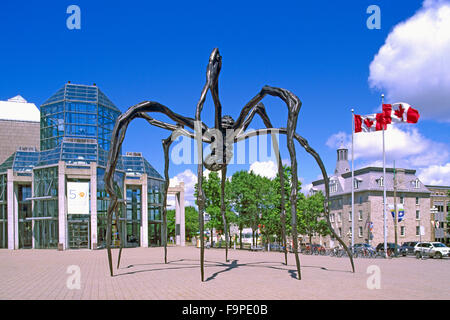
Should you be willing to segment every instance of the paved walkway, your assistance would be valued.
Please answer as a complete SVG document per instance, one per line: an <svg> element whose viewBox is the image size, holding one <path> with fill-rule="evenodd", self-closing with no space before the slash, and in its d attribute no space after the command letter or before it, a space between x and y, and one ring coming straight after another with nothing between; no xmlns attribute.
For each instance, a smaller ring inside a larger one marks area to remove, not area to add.
<svg viewBox="0 0 450 320"><path fill-rule="evenodd" d="M300 255L302 267L302 281L295 280L296 271L294 256L290 253L288 266L282 264L283 254L275 252L254 252L229 250L230 263L224 263L224 249L205 249L205 282L200 282L199 257L199 249L192 247L168 247L168 264L163 263L163 248L136 248L124 250L121 266L112 279L109 275L106 250L75 250L60 252L53 250L20 250L14 251L0 250L0 299L205 299L234 299L238 300L257 299L450 299L450 259L436 260L432 259L418 260L412 257L385 260L381 259L356 259L356 274L351 273L349 259ZM375 273L367 273L367 268L373 264L380 273L380 289L368 289L367 280L372 276L370 283L376 285ZM78 266L80 271L80 289L76 289L76 281L72 281L74 275L66 272L70 266ZM114 259L117 259L118 250L113 250ZM67 282L75 289L69 289Z"/></svg>

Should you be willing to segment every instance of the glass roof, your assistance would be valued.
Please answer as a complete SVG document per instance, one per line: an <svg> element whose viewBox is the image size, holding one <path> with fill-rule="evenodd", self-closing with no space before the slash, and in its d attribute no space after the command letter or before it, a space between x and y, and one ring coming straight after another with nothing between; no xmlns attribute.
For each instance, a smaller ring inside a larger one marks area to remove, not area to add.
<svg viewBox="0 0 450 320"><path fill-rule="evenodd" d="M52 149L40 152L34 151L17 151L10 156L4 163L0 165L0 173L6 173L7 169L12 169L16 172L31 174L33 168L37 166L56 165L59 161L63 161L69 165L79 165L84 166L88 165L92 162L97 162L99 166L106 167L108 153L95 143L77 143L70 141L63 141L63 143ZM163 180L163 178L143 156L121 155L117 164L116 170L121 171L125 171L128 176L139 176L146 173L149 178L154 178Z"/></svg>
<svg viewBox="0 0 450 320"><path fill-rule="evenodd" d="M131 176L136 175L140 175L146 173L150 178L164 179L150 164L143 156L139 156L123 155L122 157L123 163L123 167L127 175Z"/></svg>
<svg viewBox="0 0 450 320"><path fill-rule="evenodd" d="M56 102L61 101L71 101L78 102L76 101L97 103L110 108L116 111L121 112L111 101L97 86L93 85L92 86L67 83L53 95L42 104L42 106Z"/></svg>
<svg viewBox="0 0 450 320"><path fill-rule="evenodd" d="M12 169L16 172L28 173L31 174L33 167L37 164L39 156L39 152L35 151L17 151L11 155L4 163L0 165L0 173L5 173L8 169Z"/></svg>

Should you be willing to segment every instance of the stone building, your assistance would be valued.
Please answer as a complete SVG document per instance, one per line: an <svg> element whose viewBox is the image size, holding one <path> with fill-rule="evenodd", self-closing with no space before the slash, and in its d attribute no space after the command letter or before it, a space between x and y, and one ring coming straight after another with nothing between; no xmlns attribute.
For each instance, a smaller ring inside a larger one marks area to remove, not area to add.
<svg viewBox="0 0 450 320"><path fill-rule="evenodd" d="M447 219L450 212L450 195L449 197L450 186L436 186L428 185L426 186L431 192L432 223L434 221L434 228L432 228L432 238L436 241L442 242L450 245L450 226Z"/></svg>
<svg viewBox="0 0 450 320"><path fill-rule="evenodd" d="M386 184L387 196L387 242L395 242L394 220L390 210L396 201L398 211L404 210L404 219L397 224L398 244L408 241L432 241L430 206L430 192L415 174L416 170L386 168L386 182L383 178L383 168L377 167L366 167L354 171L354 212L353 216L354 222L354 243L368 243L374 246L384 242L383 185ZM337 151L337 162L334 175L330 177L330 220L336 232L346 243L351 244L352 211L352 200L351 191L352 175L348 160L348 150L340 147ZM331 247L339 243L329 236L325 237L315 236L313 241ZM324 192L324 179L313 182L312 193L320 191ZM394 200L394 172L396 179L396 196Z"/></svg>
<svg viewBox="0 0 450 320"><path fill-rule="evenodd" d="M0 101L0 164L2 163L15 152L19 149L36 151L39 150L40 138L39 140L40 130L40 113L35 104L29 103L22 97L19 95L4 101Z"/></svg>

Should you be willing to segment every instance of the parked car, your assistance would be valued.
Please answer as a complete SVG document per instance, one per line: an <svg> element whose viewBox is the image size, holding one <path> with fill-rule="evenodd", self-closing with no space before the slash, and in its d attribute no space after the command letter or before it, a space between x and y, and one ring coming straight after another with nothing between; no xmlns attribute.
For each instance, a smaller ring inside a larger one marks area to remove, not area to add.
<svg viewBox="0 0 450 320"><path fill-rule="evenodd" d="M353 252L358 252L363 250L367 250L375 252L375 249L373 247L366 243L355 243L353 247Z"/></svg>
<svg viewBox="0 0 450 320"><path fill-rule="evenodd" d="M387 252L389 256L394 253L395 247L397 250L398 253L400 249L400 245L399 247L398 243L396 247L395 243L387 243ZM382 251L384 251L384 242L377 244L376 250L377 252Z"/></svg>
<svg viewBox="0 0 450 320"><path fill-rule="evenodd" d="M424 256L427 256L440 259L441 258L445 256L445 257L449 257L450 255L450 248L449 248L444 244L440 242L421 242L417 243L414 249L414 253L418 259Z"/></svg>
<svg viewBox="0 0 450 320"><path fill-rule="evenodd" d="M411 241L413 242L404 242L400 247L400 253L402 256L413 255L414 255L414 251L415 245L419 242L415 241Z"/></svg>

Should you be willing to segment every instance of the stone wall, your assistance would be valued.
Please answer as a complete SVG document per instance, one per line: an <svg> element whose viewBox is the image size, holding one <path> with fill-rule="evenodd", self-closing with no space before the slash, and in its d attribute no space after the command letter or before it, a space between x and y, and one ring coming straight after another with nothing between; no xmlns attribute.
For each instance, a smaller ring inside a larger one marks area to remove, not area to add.
<svg viewBox="0 0 450 320"><path fill-rule="evenodd" d="M5 120L0 120L0 164L2 163L18 149L18 147L34 147L39 151L40 143L40 122L23 121Z"/></svg>

